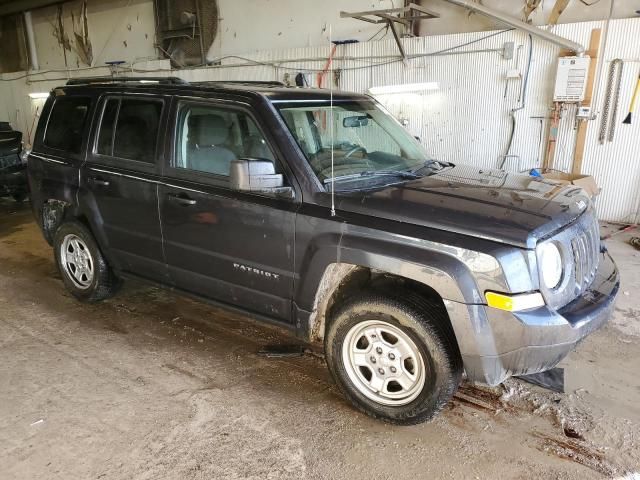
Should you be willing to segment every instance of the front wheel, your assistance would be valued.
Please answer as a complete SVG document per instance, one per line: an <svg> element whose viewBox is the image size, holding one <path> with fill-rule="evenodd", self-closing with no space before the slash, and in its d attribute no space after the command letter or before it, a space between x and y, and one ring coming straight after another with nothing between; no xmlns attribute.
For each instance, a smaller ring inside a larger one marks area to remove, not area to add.
<svg viewBox="0 0 640 480"><path fill-rule="evenodd" d="M358 409L369 415L392 423L409 425L429 420L449 401L460 383L462 368L459 352L446 313L443 307L407 291L406 296L393 298L373 293L358 295L340 306L332 317L325 340L325 351L329 370L343 393Z"/></svg>

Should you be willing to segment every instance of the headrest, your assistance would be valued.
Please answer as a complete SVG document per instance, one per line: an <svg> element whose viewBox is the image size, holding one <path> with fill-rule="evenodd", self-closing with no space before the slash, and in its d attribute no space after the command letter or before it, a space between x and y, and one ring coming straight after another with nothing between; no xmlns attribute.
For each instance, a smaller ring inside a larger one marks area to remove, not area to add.
<svg viewBox="0 0 640 480"><path fill-rule="evenodd" d="M229 130L223 117L216 115L200 115L191 117L189 124L193 132L193 137L197 145L201 147L208 146L212 146L224 144L229 135Z"/></svg>

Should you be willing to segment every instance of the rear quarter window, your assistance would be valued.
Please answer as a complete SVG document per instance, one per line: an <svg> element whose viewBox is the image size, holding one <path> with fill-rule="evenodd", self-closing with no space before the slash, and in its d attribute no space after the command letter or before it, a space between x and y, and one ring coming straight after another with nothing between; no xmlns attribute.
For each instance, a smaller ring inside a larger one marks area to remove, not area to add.
<svg viewBox="0 0 640 480"><path fill-rule="evenodd" d="M48 121L44 137L43 143L46 147L71 153L80 153L82 145L84 131L90 105L91 105L91 98L87 97L59 97L55 99Z"/></svg>
<svg viewBox="0 0 640 480"><path fill-rule="evenodd" d="M163 106L163 101L159 99L136 99L124 97L122 98L109 98L105 104L96 146L96 153L107 156L153 164L155 161L156 147Z"/></svg>

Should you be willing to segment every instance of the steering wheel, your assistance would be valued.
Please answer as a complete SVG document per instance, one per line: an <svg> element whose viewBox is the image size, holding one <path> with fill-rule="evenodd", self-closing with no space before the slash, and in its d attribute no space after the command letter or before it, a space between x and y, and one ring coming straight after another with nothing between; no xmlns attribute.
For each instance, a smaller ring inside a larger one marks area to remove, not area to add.
<svg viewBox="0 0 640 480"><path fill-rule="evenodd" d="M361 152L366 155L367 154L367 150L364 147L360 146L356 146L347 152L344 156L344 158L350 158L353 154L357 152Z"/></svg>

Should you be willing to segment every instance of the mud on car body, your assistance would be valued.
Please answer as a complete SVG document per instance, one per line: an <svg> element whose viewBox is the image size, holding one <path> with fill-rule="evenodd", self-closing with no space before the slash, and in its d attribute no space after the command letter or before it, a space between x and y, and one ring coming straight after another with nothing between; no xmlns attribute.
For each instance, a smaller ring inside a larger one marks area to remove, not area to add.
<svg viewBox="0 0 640 480"><path fill-rule="evenodd" d="M305 341L324 345L329 370L344 395L361 411L390 422L408 425L429 419L452 397L464 373L471 380L495 385L512 375L540 372L555 366L580 340L606 322L619 287L618 271L599 238L598 225L590 198L582 189L536 178L432 159L412 136L369 96L336 92L331 105L328 92L263 84L221 83L189 84L178 79L100 79L75 81L52 92L43 110L28 163L34 214L52 246L67 289L81 300L96 301L114 294L123 277L142 278L288 328Z"/></svg>

